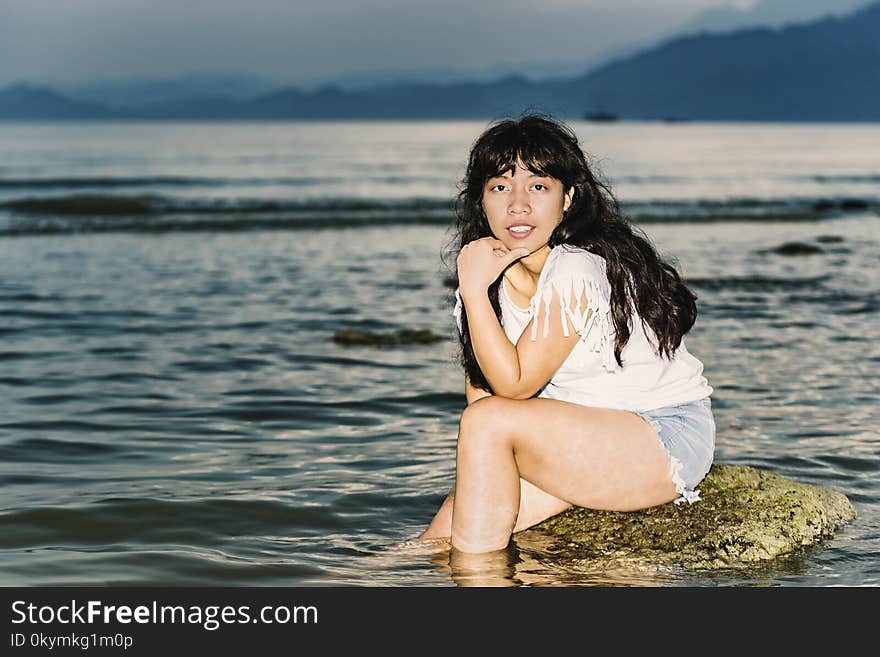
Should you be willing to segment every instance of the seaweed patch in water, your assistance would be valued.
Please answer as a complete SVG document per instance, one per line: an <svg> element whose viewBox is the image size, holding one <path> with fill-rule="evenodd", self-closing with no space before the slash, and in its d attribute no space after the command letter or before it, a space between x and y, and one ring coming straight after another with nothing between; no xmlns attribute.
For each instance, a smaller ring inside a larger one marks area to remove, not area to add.
<svg viewBox="0 0 880 657"><path fill-rule="evenodd" d="M412 344L429 344L446 339L445 337L428 330L401 329L390 333L385 333L355 330L340 330L335 332L333 336L334 342L351 346L392 346Z"/></svg>

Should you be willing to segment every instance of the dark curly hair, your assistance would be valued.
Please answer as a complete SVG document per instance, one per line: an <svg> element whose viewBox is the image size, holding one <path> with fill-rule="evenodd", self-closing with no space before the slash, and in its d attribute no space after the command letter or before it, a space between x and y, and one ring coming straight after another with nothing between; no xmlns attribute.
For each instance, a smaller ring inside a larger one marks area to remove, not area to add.
<svg viewBox="0 0 880 657"><path fill-rule="evenodd" d="M530 114L517 119L500 120L484 131L473 144L465 174L454 207L456 217L455 234L446 255L454 261L463 246L474 240L493 235L482 205L483 188L488 179L513 169L517 161L533 172L560 180L566 191L574 188L572 203L550 238L549 247L565 244L583 248L604 258L611 290L610 305L615 334L615 359L623 367L621 353L631 336L630 320L633 308L656 337L656 347L660 355L670 359L697 318L696 296L685 286L675 268L663 261L645 234L624 218L609 186L596 178L574 133L567 125L546 116ZM490 392L491 388L477 362L469 334L466 311L461 310L460 361L472 385ZM488 289L489 299L500 321L499 276Z"/></svg>

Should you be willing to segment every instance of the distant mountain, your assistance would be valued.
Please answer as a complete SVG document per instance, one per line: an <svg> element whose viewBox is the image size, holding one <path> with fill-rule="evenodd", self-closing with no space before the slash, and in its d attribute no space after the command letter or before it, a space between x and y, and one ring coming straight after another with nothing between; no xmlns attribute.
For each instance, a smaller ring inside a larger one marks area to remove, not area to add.
<svg viewBox="0 0 880 657"><path fill-rule="evenodd" d="M811 21L833 15L840 16L854 11L869 4L869 0L793 0L760 0L754 5L745 9L730 6L714 7L702 11L678 30L681 35L699 32L724 32L739 29L761 27L778 27L788 24Z"/></svg>
<svg viewBox="0 0 880 657"><path fill-rule="evenodd" d="M880 1L851 14L776 28L754 28L719 34L702 33L672 39L574 77L537 81L514 74L491 81L395 82L354 90L328 84L309 91L292 87L277 89L249 98L218 94L186 98L175 97L131 107L127 115L157 119L275 119L298 118L335 119L491 119L531 110L546 111L563 118L581 118L586 111L601 107L625 119L757 120L774 121L880 121ZM78 102L46 90L21 85L0 90L0 118L40 118L115 115L107 106Z"/></svg>
<svg viewBox="0 0 880 657"><path fill-rule="evenodd" d="M309 85L298 85L302 90L312 90L324 87L335 87L345 91L359 91L398 84L443 84L480 82L489 83L505 77L516 75L523 75L523 70L554 70L554 77L569 77L582 74L592 68L608 60L609 55L603 55L599 57L575 62L569 61L545 59L519 62L515 61L508 62L477 71L466 71L446 69L430 69L408 72L399 72L389 71L334 77ZM627 52L635 52L641 48L631 47ZM535 79L528 75L524 75L529 79ZM618 56L620 51L614 50Z"/></svg>
<svg viewBox="0 0 880 657"><path fill-rule="evenodd" d="M324 86L312 92L304 92L295 88L283 89L259 97L249 102L235 103L219 99L207 106L200 103L180 102L141 108L140 115L149 118L274 119L299 118L348 119L393 119L416 118L434 119L457 118L478 118L503 114L511 107L541 96L546 83L532 82L521 76L510 76L493 82L459 82L444 84L401 82L363 90L347 92L335 86Z"/></svg>
<svg viewBox="0 0 880 657"><path fill-rule="evenodd" d="M742 30L723 34L702 34L676 39L627 59L613 63L568 84L579 93L568 99L569 108L602 104L625 118L658 118L668 116L700 120L859 121L880 121L880 3L875 3L848 16L783 27Z"/></svg>
<svg viewBox="0 0 880 657"><path fill-rule="evenodd" d="M50 89L19 81L0 90L0 119L65 119L88 118L105 118L125 116L101 104L69 98Z"/></svg>
<svg viewBox="0 0 880 657"><path fill-rule="evenodd" d="M332 87L348 92L357 91L388 85L417 81L425 83L445 84L451 81L490 79L499 75L486 76L450 69L425 69L417 71L376 71L365 73L356 73L325 78L317 82L313 82L297 85L302 91L311 92L321 88Z"/></svg>
<svg viewBox="0 0 880 657"><path fill-rule="evenodd" d="M278 87L278 83L256 76L255 75L189 75L170 78L150 78L57 86L58 90L69 97L118 108L135 108L150 104L176 102L182 99L200 99L223 98L231 100L247 100Z"/></svg>

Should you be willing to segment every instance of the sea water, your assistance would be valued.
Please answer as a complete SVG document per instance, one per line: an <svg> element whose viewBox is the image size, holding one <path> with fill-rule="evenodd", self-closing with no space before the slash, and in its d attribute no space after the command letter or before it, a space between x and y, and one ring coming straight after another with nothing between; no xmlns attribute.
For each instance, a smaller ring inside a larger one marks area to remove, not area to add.
<svg viewBox="0 0 880 657"><path fill-rule="evenodd" d="M0 585L164 585L441 586L481 582L536 586L616 585L880 585L880 442L878 436L880 349L880 125L681 123L573 124L592 163L613 189L625 211L677 267L698 298L699 319L686 341L714 389L718 461L770 469L797 481L831 487L848 495L859 515L830 540L766 567L742 572L649 574L587 571L555 555L540 535L516 535L509 550L477 567L457 568L447 556L389 549L422 531L454 482L456 429L465 404L451 309L450 270L441 256L453 237L451 204L472 143L487 122L92 122L0 123ZM427 329L440 338L434 343L359 347L333 341L337 330Z"/></svg>

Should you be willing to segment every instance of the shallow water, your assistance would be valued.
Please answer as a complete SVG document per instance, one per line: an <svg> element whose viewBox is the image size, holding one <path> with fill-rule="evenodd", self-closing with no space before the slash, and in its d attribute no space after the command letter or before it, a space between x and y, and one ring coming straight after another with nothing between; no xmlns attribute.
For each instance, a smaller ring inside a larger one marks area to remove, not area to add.
<svg viewBox="0 0 880 657"><path fill-rule="evenodd" d="M462 586L476 584L524 586L635 585L876 585L880 583L880 447L877 435L880 284L880 234L877 214L871 209L796 221L773 221L771 209L761 221L661 222L644 225L662 252L675 260L699 298L700 317L686 343L706 365L718 430L716 461L768 468L801 482L830 486L847 494L860 514L828 543L753 570L715 573L602 571L554 554L551 543L533 531L516 536L507 552L468 559L388 549L422 530L453 482L455 430L464 402L461 373L455 362L454 326L439 253L450 237L444 227L421 222L318 230L245 228L164 232L67 230L0 237L0 385L3 391L0 431L0 585L140 584ZM353 348L332 341L335 330L381 330L428 328L446 339L429 345ZM771 252L776 246L794 241L817 245L823 252L795 257ZM708 151L701 125L679 136ZM850 160L848 168L877 175L880 163ZM480 126L459 127L453 143L469 142ZM751 146L772 162L773 147ZM428 153L433 146L415 141L412 150ZM853 191L835 187L830 197L840 198ZM35 222L33 215L14 215L13 221ZM69 216L50 219L71 226Z"/></svg>

